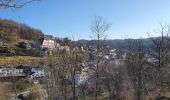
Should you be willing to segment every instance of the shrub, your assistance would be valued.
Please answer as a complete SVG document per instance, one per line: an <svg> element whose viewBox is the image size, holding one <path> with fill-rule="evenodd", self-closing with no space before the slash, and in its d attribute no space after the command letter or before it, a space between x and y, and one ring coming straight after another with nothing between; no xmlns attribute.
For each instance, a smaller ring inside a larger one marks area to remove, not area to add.
<svg viewBox="0 0 170 100"><path fill-rule="evenodd" d="M13 90L15 92L20 92L25 91L25 90L30 88L34 86L34 84L30 81L26 79L21 79L11 85L11 90Z"/></svg>
<svg viewBox="0 0 170 100"><path fill-rule="evenodd" d="M40 94L37 92L31 92L29 95L24 98L24 100L40 100L41 98Z"/></svg>

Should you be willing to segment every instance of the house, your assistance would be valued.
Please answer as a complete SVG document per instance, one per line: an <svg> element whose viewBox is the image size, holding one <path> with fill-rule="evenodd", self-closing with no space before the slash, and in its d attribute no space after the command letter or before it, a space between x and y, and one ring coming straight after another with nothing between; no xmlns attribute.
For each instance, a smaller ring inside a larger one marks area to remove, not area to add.
<svg viewBox="0 0 170 100"><path fill-rule="evenodd" d="M60 44L58 43L56 43L55 47L58 48L60 48Z"/></svg>
<svg viewBox="0 0 170 100"><path fill-rule="evenodd" d="M117 54L116 53L116 49L111 49L110 48L109 53L111 57L111 58L115 58Z"/></svg>
<svg viewBox="0 0 170 100"><path fill-rule="evenodd" d="M81 47L81 51L84 51L84 47L82 45Z"/></svg>
<svg viewBox="0 0 170 100"><path fill-rule="evenodd" d="M157 63L159 60L153 57L149 56L147 58L147 62L153 64Z"/></svg>
<svg viewBox="0 0 170 100"><path fill-rule="evenodd" d="M33 67L31 70L32 73L34 73L34 75L38 77L45 76L45 72L44 69L42 69L38 67Z"/></svg>
<svg viewBox="0 0 170 100"><path fill-rule="evenodd" d="M70 51L70 47L69 46L65 46L66 53L67 52L69 52Z"/></svg>
<svg viewBox="0 0 170 100"><path fill-rule="evenodd" d="M41 81L42 79L45 75L45 73L44 69L42 69L38 67L33 67L31 70L30 77L32 81L36 84L39 83L40 79Z"/></svg>
<svg viewBox="0 0 170 100"><path fill-rule="evenodd" d="M60 46L59 49L59 51L64 51L69 52L70 51L70 47L68 46Z"/></svg>
<svg viewBox="0 0 170 100"><path fill-rule="evenodd" d="M5 77L16 76L14 77L19 76L26 76L30 78L34 83L39 83L40 79L41 81L42 79L45 75L45 73L44 69L40 69L39 67L33 67L31 68L30 66L26 66L20 65L22 66L19 66L15 68L11 68L1 67L0 65L0 77Z"/></svg>
<svg viewBox="0 0 170 100"><path fill-rule="evenodd" d="M48 54L48 49L47 48L43 48L42 50L41 48L40 55L41 56L47 56Z"/></svg>
<svg viewBox="0 0 170 100"><path fill-rule="evenodd" d="M3 76L22 76L23 74L23 69L9 68L4 67L6 66L0 65L0 74L1 78Z"/></svg>
<svg viewBox="0 0 170 100"><path fill-rule="evenodd" d="M14 71L13 70L12 68L3 68L2 72L2 76L12 76Z"/></svg>
<svg viewBox="0 0 170 100"><path fill-rule="evenodd" d="M110 56L109 58L109 55L105 55L104 58L107 60L109 60Z"/></svg>
<svg viewBox="0 0 170 100"><path fill-rule="evenodd" d="M83 68L80 75L79 76L78 83L79 85L84 83L88 81L88 79L91 74L89 73L89 69L90 68L86 67L84 68Z"/></svg>
<svg viewBox="0 0 170 100"><path fill-rule="evenodd" d="M41 38L39 39L35 42L32 44L36 47L39 47L40 49L47 48L51 49L55 48L55 43L53 39L47 38Z"/></svg>
<svg viewBox="0 0 170 100"><path fill-rule="evenodd" d="M24 72L22 73L27 76L28 75L31 73L31 66L27 66L21 65L15 68L20 72Z"/></svg>
<svg viewBox="0 0 170 100"><path fill-rule="evenodd" d="M55 44L55 43L54 39L43 37L45 38L41 38L37 40L37 41L33 43L33 46L39 48L40 50L40 51L44 49L45 47L47 50L51 50L50 51L54 49L55 48L57 48L55 47L60 45Z"/></svg>
<svg viewBox="0 0 170 100"><path fill-rule="evenodd" d="M74 46L73 51L79 51L79 47L75 47Z"/></svg>
<svg viewBox="0 0 170 100"><path fill-rule="evenodd" d="M82 84L89 83L90 83L90 80L91 82L93 75L93 71L88 67L84 67L86 68L83 68L80 74L76 74L75 76L71 76L70 79L71 83L73 83L75 81L76 86L78 86Z"/></svg>
<svg viewBox="0 0 170 100"><path fill-rule="evenodd" d="M82 67L85 67L86 66L85 63L80 63L81 68Z"/></svg>
<svg viewBox="0 0 170 100"><path fill-rule="evenodd" d="M43 38L41 45L41 49L46 48L50 49L54 49L55 48L55 44L54 40L47 38Z"/></svg>
<svg viewBox="0 0 170 100"><path fill-rule="evenodd" d="M79 51L84 52L85 51L83 46L77 46L73 48L73 51Z"/></svg>
<svg viewBox="0 0 170 100"><path fill-rule="evenodd" d="M4 65L0 65L0 68L4 68L5 66Z"/></svg>
<svg viewBox="0 0 170 100"><path fill-rule="evenodd" d="M23 69L14 69L13 72L14 74L19 75L23 75L24 73L23 74Z"/></svg>
<svg viewBox="0 0 170 100"><path fill-rule="evenodd" d="M114 55L116 51L116 49L110 49L109 51L110 55Z"/></svg>
<svg viewBox="0 0 170 100"><path fill-rule="evenodd" d="M4 44L4 41L0 39L0 46L1 48Z"/></svg>
<svg viewBox="0 0 170 100"><path fill-rule="evenodd" d="M5 76L6 74L4 71L6 70L5 66L1 65L0 66L0 76Z"/></svg>
<svg viewBox="0 0 170 100"><path fill-rule="evenodd" d="M125 52L122 56L122 57L125 61L127 55Z"/></svg>
<svg viewBox="0 0 170 100"><path fill-rule="evenodd" d="M19 42L19 47L23 48L28 50L31 49L31 45L29 43L25 42L21 42L20 44Z"/></svg>
<svg viewBox="0 0 170 100"><path fill-rule="evenodd" d="M40 54L41 56L52 55L52 51L56 46L55 45L55 41L53 39L47 38L43 38L39 39L36 43L33 43L40 48Z"/></svg>

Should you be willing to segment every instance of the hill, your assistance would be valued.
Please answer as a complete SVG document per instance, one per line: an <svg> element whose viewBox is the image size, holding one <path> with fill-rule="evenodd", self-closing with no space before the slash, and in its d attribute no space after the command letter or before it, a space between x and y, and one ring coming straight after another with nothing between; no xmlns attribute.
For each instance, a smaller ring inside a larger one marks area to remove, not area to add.
<svg viewBox="0 0 170 100"><path fill-rule="evenodd" d="M138 40L136 39L115 39L111 40L105 40L101 42L105 45L107 45L114 48L124 49L128 48L128 41ZM85 39L82 40L76 41L82 44L90 45L94 46L92 45L96 45L97 40L83 40ZM151 46L152 44L152 40L149 38L145 38L147 39L143 39L145 49L146 48L147 48Z"/></svg>
<svg viewBox="0 0 170 100"><path fill-rule="evenodd" d="M0 39L7 42L13 42L17 41L21 39L28 40L36 40L42 37L43 37L44 34L43 33L41 30L35 29L27 25L20 23L15 22L15 21L3 19L0 19Z"/></svg>

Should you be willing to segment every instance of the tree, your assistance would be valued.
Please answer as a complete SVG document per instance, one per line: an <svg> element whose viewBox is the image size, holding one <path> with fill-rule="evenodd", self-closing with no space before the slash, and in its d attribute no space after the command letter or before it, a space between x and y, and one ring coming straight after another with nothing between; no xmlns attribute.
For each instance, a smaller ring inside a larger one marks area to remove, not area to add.
<svg viewBox="0 0 170 100"><path fill-rule="evenodd" d="M101 72L102 82L107 91L108 91L109 95L109 97L108 95L109 100L117 99L115 100L120 99L121 96L119 95L123 87L123 75L124 73L122 71L122 66L119 64L114 63L116 62L116 60L114 61L110 61L109 64L107 64L103 65L103 68Z"/></svg>
<svg viewBox="0 0 170 100"><path fill-rule="evenodd" d="M26 5L27 5L35 1L42 1L40 0L0 0L0 8L8 9L9 8L13 8L11 9L16 8L21 8Z"/></svg>
<svg viewBox="0 0 170 100"><path fill-rule="evenodd" d="M99 76L100 72L99 74L101 67L100 69L102 57L98 56L102 53L102 41L105 40L107 34L106 33L109 29L111 26L110 24L106 22L106 21L103 17L99 16L95 16L94 20L91 26L92 35L92 39L93 38L97 40L96 45L97 51L94 63L95 67L94 69L95 73L95 100L97 100L97 96L99 91L99 79L100 81L99 77L100 78Z"/></svg>
<svg viewBox="0 0 170 100"><path fill-rule="evenodd" d="M163 68L166 64L167 63L165 59L167 58L166 55L168 51L167 48L168 50L168 41L169 43L168 39L167 35L168 37L168 29L167 27L162 25L161 23L160 25L160 32L159 30L160 36L156 38L152 38L152 37L150 38L153 44L152 49L151 47L152 52L151 55L155 57L158 61L158 63L157 63L153 66L157 67L158 70L160 70L162 66Z"/></svg>
<svg viewBox="0 0 170 100"><path fill-rule="evenodd" d="M143 93L144 87L144 71L143 71L145 64L145 53L144 48L143 41L142 39L138 39L136 40L129 40L128 48L128 52L127 56L126 63L127 64L129 73L132 79L132 82L134 87L136 91L137 100L143 100L144 91Z"/></svg>
<svg viewBox="0 0 170 100"><path fill-rule="evenodd" d="M154 58L155 60L154 64L153 62L151 62L149 63L152 68L156 70L156 74L153 73L155 77L156 90L160 92L158 93L162 93L166 91L168 86L168 79L166 78L168 74L169 73L165 73L166 70L169 70L169 61L170 63L169 55L170 57L169 52L169 42L170 44L169 39L169 27L168 27L165 25L160 24L160 30L156 33L160 34L159 37L155 38L152 38L151 36L150 40L152 41L152 47L149 49L151 49L150 56ZM160 81L157 81L158 80Z"/></svg>
<svg viewBox="0 0 170 100"><path fill-rule="evenodd" d="M12 41L10 42L15 42L19 39L32 40L37 40L45 35L43 33L41 30L39 30L32 28L31 27L24 24L21 24L11 20L0 19L0 38L4 40L5 42Z"/></svg>

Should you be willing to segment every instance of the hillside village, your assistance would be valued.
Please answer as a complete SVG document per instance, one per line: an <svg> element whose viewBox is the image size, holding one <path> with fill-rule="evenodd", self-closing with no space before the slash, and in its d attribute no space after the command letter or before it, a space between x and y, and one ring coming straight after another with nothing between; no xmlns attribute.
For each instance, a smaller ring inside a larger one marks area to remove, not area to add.
<svg viewBox="0 0 170 100"><path fill-rule="evenodd" d="M94 61L96 57L100 57L100 58L104 64L112 64L116 66L120 66L126 58L126 52L125 52L120 55L118 51L118 49L116 49L107 45L104 50L104 52L99 52L97 51L97 47L93 45L88 45L80 43L76 43L72 41L68 40L67 41L66 43L62 42L65 40L60 40L60 42L56 42L55 38L44 37L37 40L33 42L21 42L15 47L20 48L27 50L34 50L35 48L39 51L37 51L37 56L41 59L45 59L49 56L51 57L55 57L54 54L59 54L56 52L62 53L66 53L64 54L68 55L75 52L79 53L84 53L88 55L87 61L83 62L79 62L77 67L79 67L77 71L76 72L69 75L68 76L68 81L75 85L75 88L86 84L93 84L93 83L95 79L94 65ZM35 84L39 84L43 85L42 81L43 82L46 78L46 77L50 77L51 72L46 70L48 65L44 66L39 64L38 66L28 65L25 63L22 64L17 66L9 66L1 65L0 68L0 81L1 79L4 83L4 80L9 80L5 82L7 82L12 78L25 79L30 81ZM157 62L153 57L146 55L146 57L150 63L155 63ZM11 52L7 53L0 52L1 55L5 56L5 55L10 57L11 55L12 57ZM5 45L2 45L1 48L5 48ZM25 94L23 93L21 92L21 94ZM46 97L43 98L47 98L47 95Z"/></svg>
<svg viewBox="0 0 170 100"><path fill-rule="evenodd" d="M157 1L155 0L145 0L141 1L129 0L123 2L119 0L75 0L71 1L57 0L0 0L0 100L170 100L170 32L170 25L166 22L159 22L157 26L154 21L165 20L170 21L169 12L170 6L170 1L166 0Z"/></svg>
<svg viewBox="0 0 170 100"><path fill-rule="evenodd" d="M92 60L95 58L97 50L96 48L92 46L87 46L89 47L82 45L76 46L71 48L70 46L66 45L63 46L58 43L53 39L47 38L41 38L31 44L29 43L21 42L19 47L24 49L26 50L30 50L34 47L38 48L39 50L39 57L43 57L54 54L51 52L53 52L57 51L70 53L72 49L74 51L87 52L89 55L89 59ZM11 68L7 67L3 65L1 65L0 70L0 77L6 77L17 76L15 77L21 76L25 76L30 75L32 77L33 75L29 73L37 73L37 77L45 76L44 71L41 67L37 66L38 67L28 66L23 66L22 64L17 67L15 66L11 66ZM116 57L116 49L109 49L105 55L100 54L100 56L102 56L107 60L115 59ZM82 69L82 71L86 69L86 71L88 67L85 67L84 63L82 63L83 65L81 66L86 68L84 69ZM8 55L8 53L5 54L5 53L0 52L1 55ZM35 70L36 68L36 72L31 70ZM39 75L42 73L44 75ZM5 47L3 44L2 47ZM86 75L85 73L85 77L87 77ZM83 72L82 74L84 74ZM83 76L79 76L81 77ZM80 78L82 79L84 78Z"/></svg>
<svg viewBox="0 0 170 100"><path fill-rule="evenodd" d="M49 56L53 57L53 56L56 52L69 54L73 52L87 53L88 57L88 62L83 62L79 63L79 69L81 69L75 73L77 74L69 75L68 77L68 81L69 81L76 86L79 86L86 83L90 84L94 79L93 63L92 61L96 58L97 50L95 46L88 45L79 43L75 41L72 41L66 38L62 40L62 39L55 38L51 36L45 36L33 41L25 40L21 40L9 46L9 42L5 42L4 40L1 40L0 53L1 56L7 57L20 56L23 60L25 56L34 56L38 58L39 60L35 63L39 63L40 59L45 59ZM3 80L8 80L5 82L7 82L11 80L11 78L21 79L25 79L30 81L34 83L35 84L42 84L42 81L47 77L49 77L50 72L46 71L46 68L39 64L35 66L34 64L28 63L28 61L24 62L21 62L17 64L12 64L15 66L7 65L1 63L0 70L0 80L4 82L6 81ZM114 49L108 48L103 55L102 51L98 56L103 57L107 63L108 62L113 61L116 57L116 49Z"/></svg>
<svg viewBox="0 0 170 100"><path fill-rule="evenodd" d="M56 66L50 64L51 60L52 60L56 61L53 63L66 63L63 65L58 65L62 67L63 66L70 66L71 62L67 61L67 59L73 59L68 56L74 57L72 56L80 56L80 61L74 61L77 63L70 69L69 75L67 71L65 76L68 83L62 83L64 84L68 84L72 86L72 88L76 88L89 84L94 84L95 77L96 71L95 73L96 64L100 64L96 66L99 66L104 64L106 65L110 65L119 66L121 69L122 64L125 63L126 57L129 52L125 49L115 48L109 45L105 44L101 45L101 47L99 51L98 48L94 43L91 46L89 43L85 43L77 41L72 41L67 38L62 39L56 38L52 36L45 35L35 40L28 40L20 39L19 41L12 43L2 39L0 41L0 55L5 58L8 59L11 57L15 57L15 60L17 60L20 62L7 60L3 62L9 62L7 63L0 63L0 81L3 82L11 82L15 79L16 80L26 80L36 85L40 85L43 86L39 88L39 91L44 91L42 92L46 94L45 95L42 99L48 98L48 94L46 88L45 90L44 84L47 78L50 78L53 72L51 69L56 70L55 68L51 68L51 66ZM159 61L148 53L144 56L148 63L153 64L157 63ZM29 89L27 92L22 91L17 95L28 95L31 93ZM98 58L98 56L100 61L99 63L95 63L96 58ZM25 62L21 61L17 58L18 55L22 60L25 59ZM101 76L101 79L105 79L109 76ZM133 55L134 55L138 52L133 52L132 56ZM61 62L58 62L57 59L61 60ZM29 60L25 58L29 56ZM75 60L79 60L76 57ZM126 83L130 81L126 80ZM84 57L83 60L81 57ZM121 70L125 70L124 68ZM63 80L61 77L61 81ZM35 57L34 59L32 58ZM128 84L127 87L129 86Z"/></svg>

